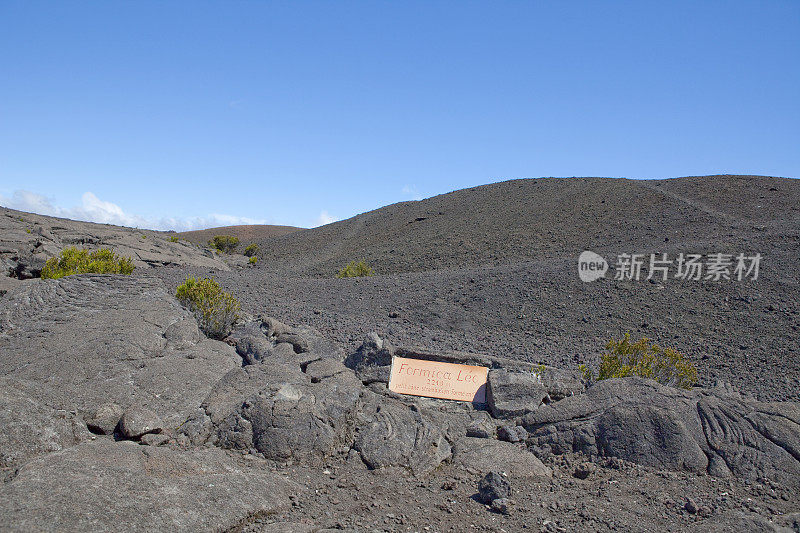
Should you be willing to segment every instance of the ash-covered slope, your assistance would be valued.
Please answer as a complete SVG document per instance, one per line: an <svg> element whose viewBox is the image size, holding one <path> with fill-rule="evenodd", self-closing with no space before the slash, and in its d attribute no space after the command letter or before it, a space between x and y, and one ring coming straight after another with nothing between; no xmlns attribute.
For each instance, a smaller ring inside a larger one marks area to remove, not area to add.
<svg viewBox="0 0 800 533"><path fill-rule="evenodd" d="M746 243L779 233L797 238L800 226L800 182L790 179L753 176L710 176L651 181L603 178L551 178L514 180L461 190L420 201L394 204L331 225L261 241L261 268L279 268L299 275L330 276L352 259L364 259L380 273L411 272L557 258L574 257L584 249L613 253L628 252L670 251L676 245L701 247L722 242Z"/></svg>

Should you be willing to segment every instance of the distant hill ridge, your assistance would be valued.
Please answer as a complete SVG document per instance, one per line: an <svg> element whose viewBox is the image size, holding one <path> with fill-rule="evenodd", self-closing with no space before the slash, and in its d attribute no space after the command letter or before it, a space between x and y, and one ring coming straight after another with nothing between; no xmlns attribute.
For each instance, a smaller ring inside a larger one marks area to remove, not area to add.
<svg viewBox="0 0 800 533"><path fill-rule="evenodd" d="M304 229L299 227L276 225L237 225L233 226L228 226L181 232L175 233L178 237L197 244L203 245L207 245L209 240L218 235L231 235L238 238L242 244L246 245L250 243L274 237L286 235Z"/></svg>
<svg viewBox="0 0 800 533"><path fill-rule="evenodd" d="M419 201L394 204L325 226L258 241L263 254L258 268L280 269L296 275L329 276L351 260L364 259L380 273L409 272L555 258L572 258L585 249L613 252L686 251L691 247L705 248L724 242L751 244L758 241L765 232L797 234L800 229L800 180L759 176L719 175L658 180L637 180L610 178L546 178L513 180L460 190Z"/></svg>

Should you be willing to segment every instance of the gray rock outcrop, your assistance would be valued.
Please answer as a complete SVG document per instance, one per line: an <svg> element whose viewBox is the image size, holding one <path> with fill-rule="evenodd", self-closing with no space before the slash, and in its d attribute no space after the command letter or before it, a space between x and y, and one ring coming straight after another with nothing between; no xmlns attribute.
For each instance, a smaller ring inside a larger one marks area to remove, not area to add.
<svg viewBox="0 0 800 533"><path fill-rule="evenodd" d="M99 433L113 432L113 414L98 425L97 416L104 406L113 403L125 409L134 405L153 411L168 429L178 427L195 411L222 375L241 365L241 359L228 344L196 337L196 322L166 290L160 280L153 278L88 274L53 280L40 280L14 289L0 301L0 374L5 382L12 383L16 403L30 408L19 408L14 416L54 417L50 413L65 413L63 417L91 422ZM16 456L30 446L27 440L8 437L2 444L1 455Z"/></svg>
<svg viewBox="0 0 800 533"><path fill-rule="evenodd" d="M639 378L624 378L600 381L584 393L544 406L523 418L523 425L531 434L527 442L533 446L549 446L554 453L577 451L593 456L609 456L663 469L705 472L718 477L734 476L753 480L763 477L793 486L800 484L800 404L792 402L761 403L714 389L684 390L663 386L653 381Z"/></svg>
<svg viewBox="0 0 800 533"><path fill-rule="evenodd" d="M184 450L145 446L126 441L116 443L108 439L97 439L32 460L20 468L16 477L0 486L0 513L5 531L107 531L121 528L141 531L164 530L177 531L226 530L252 514L274 512L287 505L289 495L298 491L299 487L273 474L253 469L245 471L240 461L215 448Z"/></svg>
<svg viewBox="0 0 800 533"><path fill-rule="evenodd" d="M0 265L6 266L0 276L22 279L38 277L47 260L57 255L66 247L73 246L91 249L110 248L123 257L132 257L135 268L146 269L156 266L186 265L227 271L231 268L211 251L183 240L172 242L166 233L63 219L12 210L0 206Z"/></svg>

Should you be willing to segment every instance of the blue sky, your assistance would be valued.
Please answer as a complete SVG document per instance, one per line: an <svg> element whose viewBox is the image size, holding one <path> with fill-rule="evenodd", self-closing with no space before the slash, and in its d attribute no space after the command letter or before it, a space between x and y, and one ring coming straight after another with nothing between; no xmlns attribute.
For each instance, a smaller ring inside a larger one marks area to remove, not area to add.
<svg viewBox="0 0 800 533"><path fill-rule="evenodd" d="M46 2L1 0L0 9L0 205L71 217L165 229L253 222L311 226L395 203L505 179L546 176L609 176L653 178L722 173L750 173L800 178L800 2L594 2L199 2Z"/></svg>

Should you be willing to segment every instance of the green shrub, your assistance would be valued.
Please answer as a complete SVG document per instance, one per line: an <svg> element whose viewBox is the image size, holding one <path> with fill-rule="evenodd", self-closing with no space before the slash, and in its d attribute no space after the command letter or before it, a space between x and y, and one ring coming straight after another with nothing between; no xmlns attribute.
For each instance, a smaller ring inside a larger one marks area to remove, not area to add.
<svg viewBox="0 0 800 533"><path fill-rule="evenodd" d="M169 241L175 243L179 242L179 237L175 236L171 236L170 238L169 236Z"/></svg>
<svg viewBox="0 0 800 533"><path fill-rule="evenodd" d="M665 385L681 388L689 389L697 382L698 374L696 366L686 359L684 355L670 348L663 348L655 344L651 344L647 338L643 338L636 342L631 342L630 334L626 333L621 341L611 339L606 347L607 353L602 355L597 380L622 377L635 376L652 379ZM583 364L581 369L584 373L585 377L590 378L591 374Z"/></svg>
<svg viewBox="0 0 800 533"><path fill-rule="evenodd" d="M41 278L57 279L68 275L87 273L120 274L130 275L135 268L130 257L120 257L109 249L101 249L91 252L85 249L79 249L75 247L68 247L62 251L59 257L49 258L41 272Z"/></svg>
<svg viewBox="0 0 800 533"><path fill-rule="evenodd" d="M190 276L185 282L177 287L176 296L181 303L194 314L198 321L200 328L209 338L222 339L228 335L237 320L240 309L240 303L232 296L223 290L215 280L208 278L197 280Z"/></svg>
<svg viewBox="0 0 800 533"><path fill-rule="evenodd" d="M363 260L358 262L352 261L337 274L336 278L346 278L370 276L374 275L374 270L367 265Z"/></svg>
<svg viewBox="0 0 800 533"><path fill-rule="evenodd" d="M209 240L209 246L217 250L221 253L230 253L239 245L239 239L236 237L228 235L218 235L213 237L213 239Z"/></svg>
<svg viewBox="0 0 800 533"><path fill-rule="evenodd" d="M256 255L259 251L259 246L255 243L248 245L244 250L244 255L250 257L252 257Z"/></svg>
<svg viewBox="0 0 800 533"><path fill-rule="evenodd" d="M248 261L249 264L253 265L257 263L257 257L255 256L251 256Z"/></svg>

